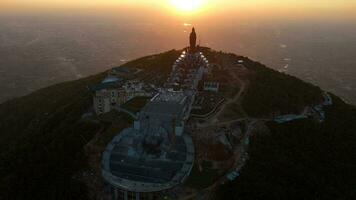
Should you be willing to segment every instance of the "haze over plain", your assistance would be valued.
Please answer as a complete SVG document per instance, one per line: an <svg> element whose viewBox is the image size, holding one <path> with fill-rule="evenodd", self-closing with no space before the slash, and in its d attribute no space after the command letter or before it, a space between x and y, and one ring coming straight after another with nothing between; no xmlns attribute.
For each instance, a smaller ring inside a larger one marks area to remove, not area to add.
<svg viewBox="0 0 356 200"><path fill-rule="evenodd" d="M193 25L198 27L200 31L199 40L202 45L251 57L277 70L291 74L320 86L324 89L334 92L356 105L356 59L353 54L356 50L356 28L355 24L356 2L352 0L327 0L303 1L289 0L283 1L271 0L219 1L215 0L189 1L193 5L180 5L172 1L152 0L122 1L106 0L102 1L96 0L89 1L81 0L72 1L66 0L3 0L0 4L0 92L0 101L23 95L40 88L56 83L94 74L119 65L131 59L175 48L179 49L187 45L186 36Z"/></svg>

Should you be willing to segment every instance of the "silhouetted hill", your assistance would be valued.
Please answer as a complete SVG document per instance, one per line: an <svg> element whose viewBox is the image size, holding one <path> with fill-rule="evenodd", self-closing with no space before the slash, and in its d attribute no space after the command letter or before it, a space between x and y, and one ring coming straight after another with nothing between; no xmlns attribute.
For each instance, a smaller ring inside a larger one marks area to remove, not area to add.
<svg viewBox="0 0 356 200"><path fill-rule="evenodd" d="M244 65L254 72L249 79L250 83L248 90L243 100L242 105L247 113L255 117L259 117L277 114L300 113L306 105L313 106L320 103L322 101L322 97L320 88L309 83L307 83L293 76L278 72L272 69L266 67L260 63L249 60L248 59Z"/></svg>
<svg viewBox="0 0 356 200"><path fill-rule="evenodd" d="M87 162L83 150L84 145L88 143L101 128L105 128L107 124L82 121L81 116L89 110L92 104L92 95L87 87L99 82L105 77L106 73L96 75L82 79L63 83L39 90L29 95L8 101L0 105L0 177L0 199L87 199L84 185L71 177L86 166ZM173 62L179 55L178 51L173 50L162 54L145 57L125 64L126 67L137 67L145 70L142 76L153 74L156 80L159 75L166 76Z"/></svg>
<svg viewBox="0 0 356 200"><path fill-rule="evenodd" d="M273 123L269 123L270 135L255 135L252 139L249 151L249 160L247 164L243 169L239 178L226 186L220 188L219 193L219 199L229 200L262 199L356 199L356 192L354 186L356 179L356 108L346 104L336 97L334 97L334 105L326 110L326 121L320 124L307 120L301 120L281 125Z"/></svg>
<svg viewBox="0 0 356 200"><path fill-rule="evenodd" d="M92 102L92 97L86 86L99 82L106 75L103 73L75 81L67 82L39 90L29 95L0 104L0 199L87 199L87 187L72 177L86 167L88 163L83 148L94 136L100 129L106 128L106 124L98 121L87 121L81 120L82 115L90 109ZM335 105L327 111L328 118L324 124L316 124L309 121L301 121L283 125L269 124L271 135L257 135L253 138L250 153L250 160L244 169L241 177L229 187L223 188L226 196L222 199L264 199L268 198L283 199L297 195L303 199L312 199L329 196L338 198L354 197L355 193L352 187L356 181L355 173L356 143L355 135L356 113L355 108L337 100ZM319 102L321 92L319 88L290 76L276 72L246 58L235 56L239 59L244 59L246 66L252 73L248 78L250 83L242 104L249 116L264 116L274 112L287 113L293 111L298 111L307 105L311 105ZM144 69L139 75L145 80L158 84L162 83L166 78L174 62L179 55L181 51L172 50L161 54L144 57L125 64L123 66ZM204 47L203 52L211 62L219 62L220 55L232 55L221 52L216 52Z"/></svg>
<svg viewBox="0 0 356 200"><path fill-rule="evenodd" d="M102 126L98 123L80 122L81 115L87 111L91 104L91 95L86 86L103 78L103 74L95 76L76 81L68 82L52 86L38 91L26 96L9 101L0 105L0 177L0 199L75 199L81 196L85 195L85 187L71 179L74 172L82 168L85 163L85 159L82 154L83 146L91 139L94 134Z"/></svg>

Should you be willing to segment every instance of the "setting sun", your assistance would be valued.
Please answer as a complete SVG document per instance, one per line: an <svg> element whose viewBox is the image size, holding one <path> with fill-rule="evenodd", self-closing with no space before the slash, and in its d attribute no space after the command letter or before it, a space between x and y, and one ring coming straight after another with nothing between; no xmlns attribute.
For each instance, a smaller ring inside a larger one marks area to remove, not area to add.
<svg viewBox="0 0 356 200"><path fill-rule="evenodd" d="M181 11L188 12L194 11L202 7L204 2L204 0L170 0L171 4L177 9Z"/></svg>

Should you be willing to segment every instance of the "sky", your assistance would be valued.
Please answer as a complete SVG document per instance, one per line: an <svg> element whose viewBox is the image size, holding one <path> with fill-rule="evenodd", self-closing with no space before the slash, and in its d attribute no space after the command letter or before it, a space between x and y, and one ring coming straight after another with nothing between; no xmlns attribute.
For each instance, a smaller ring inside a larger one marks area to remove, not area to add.
<svg viewBox="0 0 356 200"><path fill-rule="evenodd" d="M243 18L254 17L280 18L285 17L305 19L306 18L327 18L331 19L346 18L356 18L356 0L0 0L0 13L14 14L47 12L52 13L59 12L76 12L80 13L91 12L99 12L108 11L106 12L134 11L137 15L142 16L154 14L164 16L179 18L192 18L215 17L225 16L229 15L236 16Z"/></svg>

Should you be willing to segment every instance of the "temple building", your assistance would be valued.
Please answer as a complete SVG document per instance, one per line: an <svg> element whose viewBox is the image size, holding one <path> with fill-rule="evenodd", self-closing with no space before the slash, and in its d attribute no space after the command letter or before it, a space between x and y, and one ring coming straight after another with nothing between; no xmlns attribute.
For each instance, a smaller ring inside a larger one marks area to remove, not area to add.
<svg viewBox="0 0 356 200"><path fill-rule="evenodd" d="M135 80L124 81L116 76L110 74L101 82L97 84L89 87L93 94L93 105L95 113L99 115L107 113L120 106L130 100L136 97L151 97L155 93L153 89L146 85L141 81Z"/></svg>
<svg viewBox="0 0 356 200"><path fill-rule="evenodd" d="M154 97L143 107L134 123L132 127L125 129L115 137L107 146L102 157L102 175L106 183L110 184L110 189L112 193L112 199L117 200L122 200L133 199L138 200L149 199L163 199L169 196L169 191L184 183L191 171L194 163L195 152L193 142L189 132L186 131L185 125L190 116L194 100L197 93L198 82L202 80L203 74L205 70L209 65L207 60L202 53L198 52L196 45L196 36L195 29L193 29L190 38L190 46L186 52L185 50L172 66L172 71L167 81Z"/></svg>
<svg viewBox="0 0 356 200"><path fill-rule="evenodd" d="M109 112L116 106L118 106L125 102L125 99L122 99L123 95L121 94L123 90L120 90L122 83L120 79L116 77L112 76L109 76L106 78L100 83L90 87L91 92L92 90L93 96L93 104L95 112L98 115Z"/></svg>
<svg viewBox="0 0 356 200"><path fill-rule="evenodd" d="M194 147L191 136L184 132L184 124L187 117L189 106L187 96L182 92L166 91L162 91L153 98L150 101L141 111L138 119L134 122L134 126L123 131L111 141L103 154L102 165L102 173L103 177L111 186L113 199L133 199L137 200L146 199L160 199L164 196L166 192L183 183L189 175L194 163Z"/></svg>
<svg viewBox="0 0 356 200"><path fill-rule="evenodd" d="M198 51L196 44L196 33L193 27L190 37L190 45L187 51L183 51L180 57L174 62L170 76L166 83L167 87L171 87L177 89L188 89L193 90L197 88L199 81L201 81L205 72L207 72L209 67L209 62L202 53Z"/></svg>

